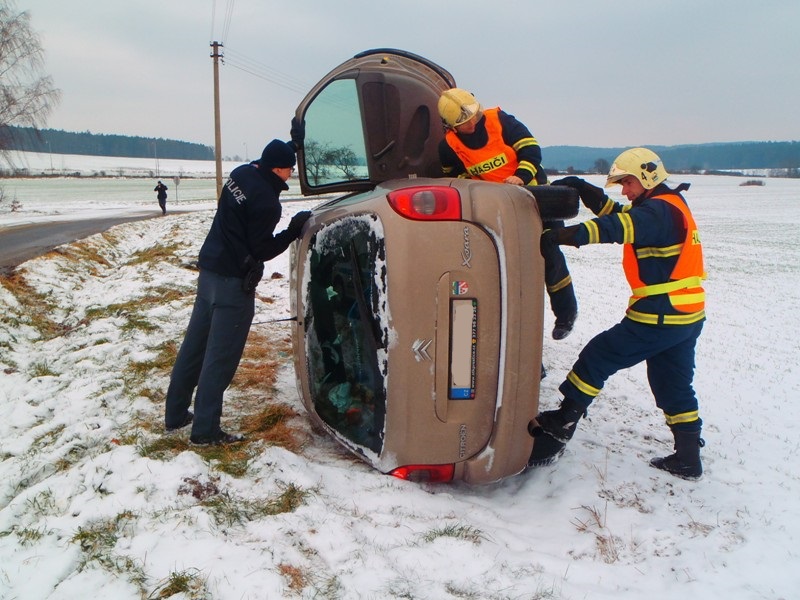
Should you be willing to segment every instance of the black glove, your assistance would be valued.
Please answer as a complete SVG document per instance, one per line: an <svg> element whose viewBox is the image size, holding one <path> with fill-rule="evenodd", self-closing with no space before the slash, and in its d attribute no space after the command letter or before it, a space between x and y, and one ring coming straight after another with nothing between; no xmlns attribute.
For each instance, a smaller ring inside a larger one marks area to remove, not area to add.
<svg viewBox="0 0 800 600"><path fill-rule="evenodd" d="M303 227L306 222L312 215L311 211L302 211L295 214L292 218L287 228L287 231L292 240L297 239L300 235Z"/></svg>
<svg viewBox="0 0 800 600"><path fill-rule="evenodd" d="M257 261L249 254L244 261L244 265L247 270L242 282L242 290L248 294L254 292L263 275L264 269L264 263L260 261Z"/></svg>
<svg viewBox="0 0 800 600"><path fill-rule="evenodd" d="M579 245L575 239L577 233L580 229L582 225L575 225L567 227L560 227L544 230L540 238L540 253L545 257L559 245L568 245L578 247Z"/></svg>
<svg viewBox="0 0 800 600"><path fill-rule="evenodd" d="M602 210L606 203L607 197L602 189L589 183L582 179L574 176L569 176L553 182L552 185L556 185L570 187L578 191L579 196L586 207L594 213L597 214Z"/></svg>
<svg viewBox="0 0 800 600"><path fill-rule="evenodd" d="M304 121L300 121L296 116L292 118L290 134L291 140L294 144L296 149L298 150L303 147L303 144L305 136L305 126Z"/></svg>

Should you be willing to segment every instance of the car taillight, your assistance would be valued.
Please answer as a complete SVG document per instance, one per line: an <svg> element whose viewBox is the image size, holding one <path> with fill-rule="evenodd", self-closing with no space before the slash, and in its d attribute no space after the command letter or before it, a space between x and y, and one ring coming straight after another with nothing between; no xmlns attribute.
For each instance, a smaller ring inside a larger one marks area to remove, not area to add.
<svg viewBox="0 0 800 600"><path fill-rule="evenodd" d="M398 478L418 482L444 482L453 480L455 468L455 464L441 464L439 465L408 465L399 467L391 471L389 474Z"/></svg>
<svg viewBox="0 0 800 600"><path fill-rule="evenodd" d="M418 186L393 191L388 194L389 202L396 212L409 219L422 220L461 220L461 200L459 192L455 188L444 186Z"/></svg>

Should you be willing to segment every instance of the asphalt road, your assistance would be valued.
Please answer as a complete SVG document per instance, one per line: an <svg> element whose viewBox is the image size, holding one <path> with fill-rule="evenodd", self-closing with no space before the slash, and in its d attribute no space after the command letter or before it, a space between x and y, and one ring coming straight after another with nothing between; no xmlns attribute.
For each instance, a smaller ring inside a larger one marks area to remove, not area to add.
<svg viewBox="0 0 800 600"><path fill-rule="evenodd" d="M146 219L161 214L155 213L151 215L135 215L123 217L104 217L74 221L64 221L33 223L4 227L0 227L0 273L8 273L21 263L41 255L60 245L73 242L103 231L122 223Z"/></svg>

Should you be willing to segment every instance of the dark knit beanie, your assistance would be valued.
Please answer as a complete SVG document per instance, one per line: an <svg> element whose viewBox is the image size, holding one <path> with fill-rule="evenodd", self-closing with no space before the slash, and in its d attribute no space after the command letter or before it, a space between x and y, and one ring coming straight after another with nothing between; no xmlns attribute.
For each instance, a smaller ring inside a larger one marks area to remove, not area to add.
<svg viewBox="0 0 800 600"><path fill-rule="evenodd" d="M296 163L295 150L293 145L274 138L263 150L260 161L261 165L268 169L293 167Z"/></svg>

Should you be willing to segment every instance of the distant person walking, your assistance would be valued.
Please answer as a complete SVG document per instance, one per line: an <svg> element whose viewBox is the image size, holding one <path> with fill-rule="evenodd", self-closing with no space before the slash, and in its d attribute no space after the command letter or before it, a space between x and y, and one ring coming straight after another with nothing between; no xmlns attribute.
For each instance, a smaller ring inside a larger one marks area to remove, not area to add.
<svg viewBox="0 0 800 600"><path fill-rule="evenodd" d="M162 211L162 215L166 215L166 207L167 193L168 187L159 180L154 190L157 194L158 203Z"/></svg>
<svg viewBox="0 0 800 600"><path fill-rule="evenodd" d="M255 289L263 273L263 263L283 253L300 234L311 213L303 210L294 215L285 231L274 233L283 211L278 195L290 187L285 183L294 170L296 145L275 139L266 146L260 160L234 168L222 190L213 222L199 253L199 275L196 298L192 314L172 371L166 398L165 425L167 432L192 424L190 440L195 445L221 445L243 441L242 435L225 433L220 426L224 393L235 375L245 346L255 309ZM189 411L194 394L194 412Z"/></svg>

